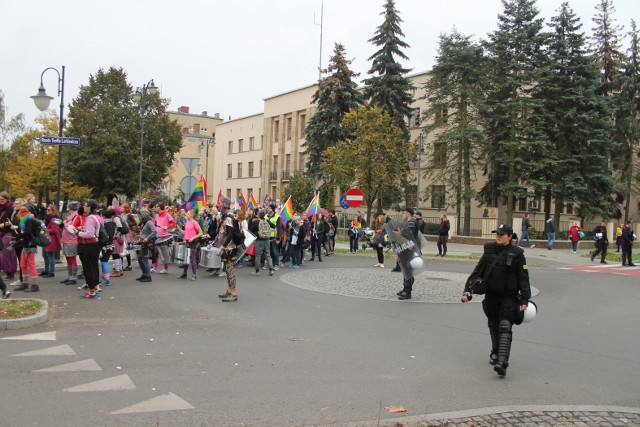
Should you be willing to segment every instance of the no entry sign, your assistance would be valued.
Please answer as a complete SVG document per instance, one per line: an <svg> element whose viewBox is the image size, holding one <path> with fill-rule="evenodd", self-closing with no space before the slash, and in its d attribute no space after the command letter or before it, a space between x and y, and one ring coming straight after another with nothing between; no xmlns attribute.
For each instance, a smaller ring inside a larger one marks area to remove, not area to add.
<svg viewBox="0 0 640 427"><path fill-rule="evenodd" d="M353 188L349 189L345 194L347 203L351 208L356 208L362 205L364 201L364 193L358 188Z"/></svg>

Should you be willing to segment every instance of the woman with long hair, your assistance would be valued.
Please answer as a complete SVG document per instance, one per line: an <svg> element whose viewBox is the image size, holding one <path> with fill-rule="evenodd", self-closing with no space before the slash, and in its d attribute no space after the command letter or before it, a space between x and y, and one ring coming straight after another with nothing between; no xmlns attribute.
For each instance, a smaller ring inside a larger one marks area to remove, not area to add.
<svg viewBox="0 0 640 427"><path fill-rule="evenodd" d="M83 205L86 216L85 224L78 227L78 251L86 280L88 291L83 297L86 298L94 298L99 296L99 269L101 248L98 239L100 227L104 223L97 211L98 205L95 200L89 199Z"/></svg>
<svg viewBox="0 0 640 427"><path fill-rule="evenodd" d="M11 245L12 238L11 221L14 211L14 207L8 192L2 191L0 194L0 240L2 243L2 248L0 252L0 268L6 275L6 280L13 280L15 273L17 270L17 258L13 248Z"/></svg>
<svg viewBox="0 0 640 427"><path fill-rule="evenodd" d="M16 291L39 292L38 277L38 273L35 262L37 247L34 238L39 229L38 223L35 221L35 217L30 209L32 206L26 203L26 199L18 199L14 202L15 210L17 213L14 217L14 221L11 227L14 230L16 239L14 245L21 248L20 257L20 268L22 275L22 284L14 289Z"/></svg>
<svg viewBox="0 0 640 427"><path fill-rule="evenodd" d="M58 211L54 204L48 204L46 211L46 215L44 221L50 236L50 244L43 249L45 265L44 272L41 277L47 278L55 276L55 254L62 249L60 227L62 223L58 216Z"/></svg>
<svg viewBox="0 0 640 427"><path fill-rule="evenodd" d="M204 234L196 218L197 216L195 209L189 209L187 212L187 221L184 226L184 243L188 246L190 253L190 262L192 270L192 275L191 280L193 281L197 280L197 269L198 265L197 263L198 239ZM183 268L183 273L179 276L177 278L183 279L187 277L187 273L189 265L185 264Z"/></svg>

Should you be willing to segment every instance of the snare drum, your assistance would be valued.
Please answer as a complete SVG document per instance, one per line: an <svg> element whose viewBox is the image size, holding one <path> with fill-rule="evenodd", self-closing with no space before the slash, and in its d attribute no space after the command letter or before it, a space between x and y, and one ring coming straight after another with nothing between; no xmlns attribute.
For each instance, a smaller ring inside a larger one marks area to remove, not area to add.
<svg viewBox="0 0 640 427"><path fill-rule="evenodd" d="M172 244L172 251L171 262L184 266L190 264L190 249L187 245L183 244Z"/></svg>
<svg viewBox="0 0 640 427"><path fill-rule="evenodd" d="M155 242L156 246L169 245L170 245L172 241L174 236L170 235L169 236L161 238L158 238Z"/></svg>
<svg viewBox="0 0 640 427"><path fill-rule="evenodd" d="M222 261L220 256L218 256L219 248L213 247L201 247L200 250L200 266L208 268L222 268Z"/></svg>

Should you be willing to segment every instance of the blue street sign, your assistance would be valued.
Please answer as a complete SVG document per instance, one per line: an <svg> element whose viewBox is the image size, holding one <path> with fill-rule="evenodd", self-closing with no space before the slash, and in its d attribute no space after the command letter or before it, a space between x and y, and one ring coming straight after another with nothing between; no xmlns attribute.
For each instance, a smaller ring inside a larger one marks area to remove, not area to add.
<svg viewBox="0 0 640 427"><path fill-rule="evenodd" d="M40 139L40 143L43 144L60 145L79 146L81 141L80 142L80 138L70 137L43 136Z"/></svg>
<svg viewBox="0 0 640 427"><path fill-rule="evenodd" d="M350 207L346 200L346 195L344 195L340 197L340 205L343 209L347 209Z"/></svg>

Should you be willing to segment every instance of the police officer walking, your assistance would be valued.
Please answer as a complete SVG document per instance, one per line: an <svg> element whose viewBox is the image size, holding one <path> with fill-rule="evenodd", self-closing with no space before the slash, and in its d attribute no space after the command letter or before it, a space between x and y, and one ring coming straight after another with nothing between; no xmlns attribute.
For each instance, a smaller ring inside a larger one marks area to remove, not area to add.
<svg viewBox="0 0 640 427"><path fill-rule="evenodd" d="M473 293L486 293L482 304L484 313L487 317L492 346L490 356L490 364L494 365L494 370L501 376L505 376L508 365L512 338L512 326L527 308L531 294L528 271L523 249L511 244L513 230L510 225L501 224L494 232L496 233L496 242L485 244L483 255L466 282L461 301L464 303L470 301Z"/></svg>
<svg viewBox="0 0 640 427"><path fill-rule="evenodd" d="M600 263L607 264L606 257L607 253L608 241L606 225L606 220L602 219L601 224L596 226L593 231L594 240L594 244L597 250L591 254L591 261L593 262L596 257L601 253L601 259Z"/></svg>
<svg viewBox="0 0 640 427"><path fill-rule="evenodd" d="M632 255L632 246L635 239L635 235L633 231L631 221L627 221L622 231L622 266L636 266L633 262Z"/></svg>

